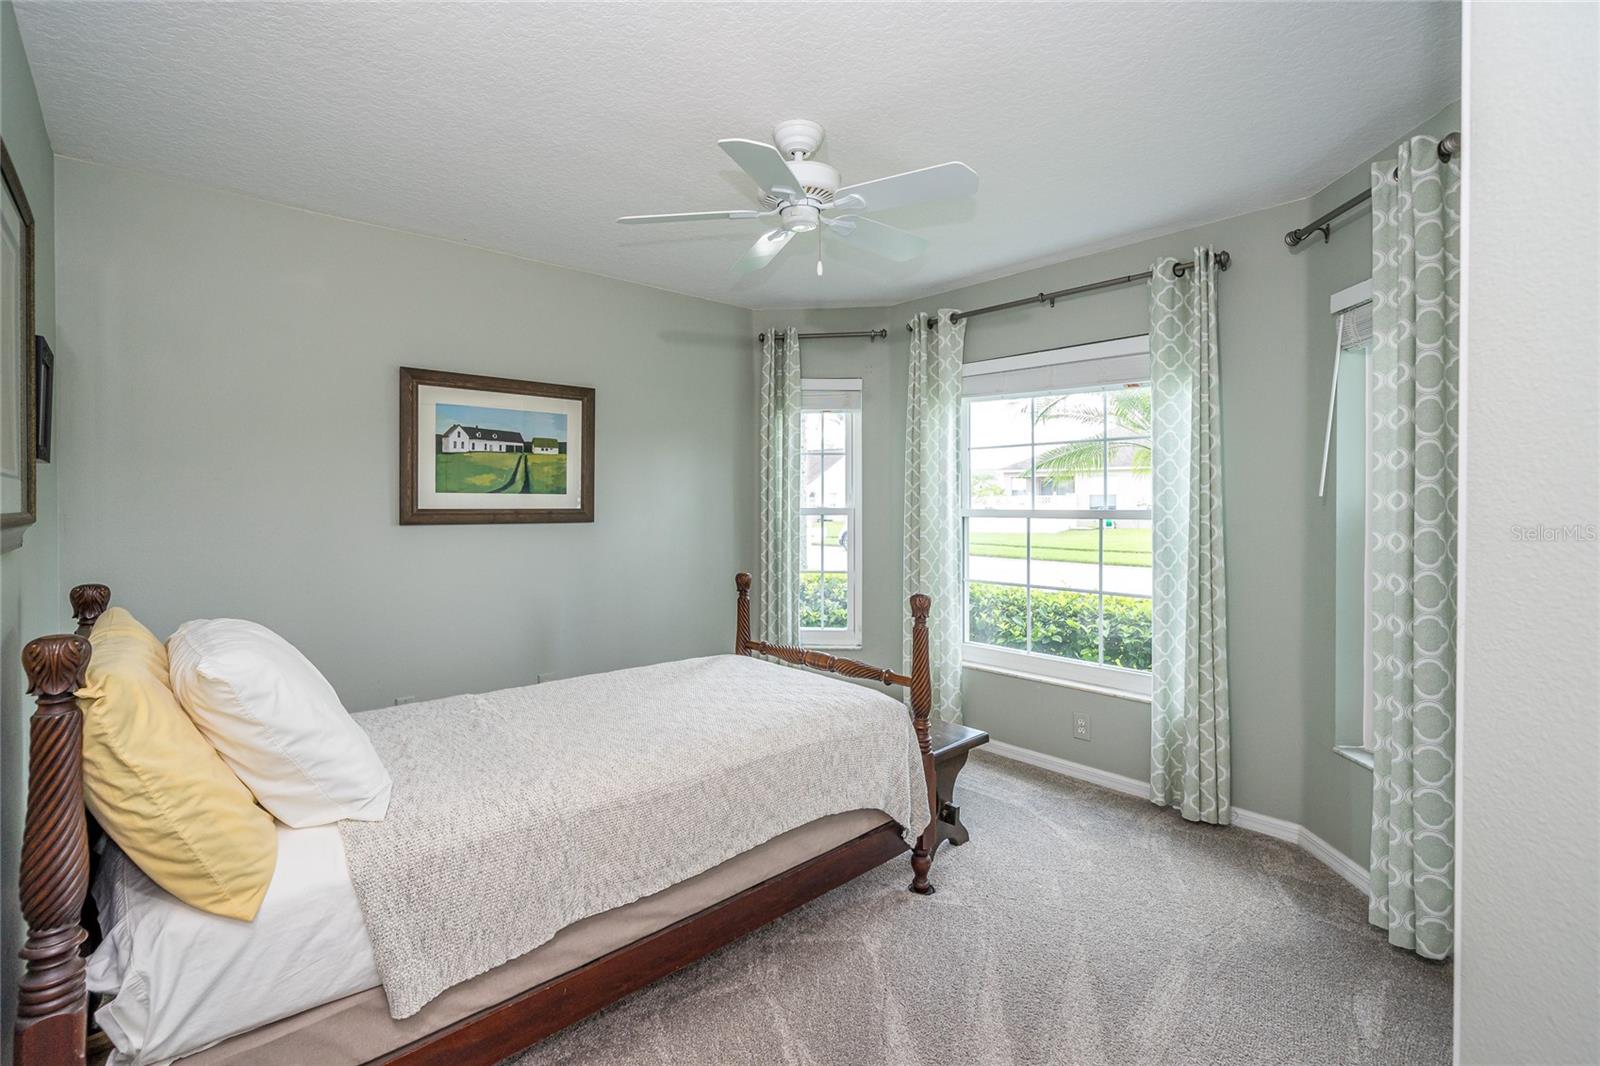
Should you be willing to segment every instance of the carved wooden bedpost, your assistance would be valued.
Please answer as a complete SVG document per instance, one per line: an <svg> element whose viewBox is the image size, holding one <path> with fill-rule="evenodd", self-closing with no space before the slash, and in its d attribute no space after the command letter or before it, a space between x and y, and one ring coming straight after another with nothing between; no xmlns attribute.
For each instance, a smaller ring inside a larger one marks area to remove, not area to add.
<svg viewBox="0 0 1600 1066"><path fill-rule="evenodd" d="M929 657L927 622L931 601L927 595L919 593L910 597L909 603L913 621L912 636L911 700L915 732L921 753L930 809L930 820L913 850L912 865L914 877L909 890L926 896L935 890L928 878L937 841L938 813L935 769L931 752L929 719L932 706L931 675Z"/></svg>
<svg viewBox="0 0 1600 1066"><path fill-rule="evenodd" d="M737 602L736 609L736 628L735 655L749 655L750 633L750 617L749 590L751 586L751 575L742 571L736 575Z"/></svg>
<svg viewBox="0 0 1600 1066"><path fill-rule="evenodd" d="M89 856L82 784L82 717L74 694L83 684L91 649L85 637L59 635L37 638L26 645L21 656L31 695L36 693L38 706L30 724L29 779L19 881L19 897L28 932L22 955L26 970L19 984L14 1047L16 1066L60 1066L85 1062L87 1002L83 959L78 952L86 934L80 923L89 877Z"/></svg>
<svg viewBox="0 0 1600 1066"><path fill-rule="evenodd" d="M78 636L86 636L109 605L110 593L109 587L103 584L92 583L78 585L70 589L69 598L74 617L79 623L77 631Z"/></svg>

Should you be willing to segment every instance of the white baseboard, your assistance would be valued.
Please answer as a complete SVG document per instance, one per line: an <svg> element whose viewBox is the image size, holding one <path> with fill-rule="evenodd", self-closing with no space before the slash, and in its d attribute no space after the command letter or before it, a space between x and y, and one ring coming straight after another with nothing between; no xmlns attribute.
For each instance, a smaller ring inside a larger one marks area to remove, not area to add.
<svg viewBox="0 0 1600 1066"><path fill-rule="evenodd" d="M1302 825L1234 806L1232 813L1232 826L1248 831L1256 832L1297 845L1365 894L1370 892L1369 872L1359 863L1344 854ZM1117 792L1145 799L1149 797L1149 782L1082 764L992 739L986 748L992 754L1054 772Z"/></svg>
<svg viewBox="0 0 1600 1066"><path fill-rule="evenodd" d="M1118 792L1142 798L1148 798L1149 790L1148 782L1070 761L1022 747L991 739L984 750L1009 759L1055 772Z"/></svg>

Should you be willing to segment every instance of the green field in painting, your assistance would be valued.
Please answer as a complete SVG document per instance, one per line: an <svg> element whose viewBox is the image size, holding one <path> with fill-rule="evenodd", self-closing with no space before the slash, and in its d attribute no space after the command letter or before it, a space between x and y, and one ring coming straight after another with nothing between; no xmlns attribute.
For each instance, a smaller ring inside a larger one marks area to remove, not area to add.
<svg viewBox="0 0 1600 1066"><path fill-rule="evenodd" d="M461 453L436 453L436 492L441 492L566 494L566 455L481 452Z"/></svg>

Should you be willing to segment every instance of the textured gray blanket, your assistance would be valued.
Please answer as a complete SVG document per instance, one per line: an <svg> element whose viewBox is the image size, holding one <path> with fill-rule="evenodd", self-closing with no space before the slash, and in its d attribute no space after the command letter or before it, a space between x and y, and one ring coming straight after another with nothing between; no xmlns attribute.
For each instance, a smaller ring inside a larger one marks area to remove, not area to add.
<svg viewBox="0 0 1600 1066"><path fill-rule="evenodd" d="M443 990L540 946L567 924L657 892L814 819L843 811L881 808L915 836L929 820L926 790L913 730L905 706L882 691L730 654L625 670L480 695L460 696L357 714L393 779L392 801L383 822L340 822L347 858L393 1018L408 1018Z"/></svg>

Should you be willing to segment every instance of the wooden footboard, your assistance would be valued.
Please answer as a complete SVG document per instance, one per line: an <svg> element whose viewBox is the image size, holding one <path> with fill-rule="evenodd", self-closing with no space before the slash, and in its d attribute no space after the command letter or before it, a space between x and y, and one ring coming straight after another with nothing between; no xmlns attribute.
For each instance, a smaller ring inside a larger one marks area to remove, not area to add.
<svg viewBox="0 0 1600 1066"><path fill-rule="evenodd" d="M886 686L903 686L910 691L913 724L920 749L929 803L930 819L912 852L913 878L909 890L926 895L935 892L929 876L937 838L938 810L935 768L931 751L929 720L932 702L927 623L932 600L922 593L908 598L912 619L912 662L910 675L813 650L772 644L751 638L749 592L752 580L748 573L738 573L735 580L737 591L735 653L741 655L764 655L798 665L854 678L879 681Z"/></svg>

